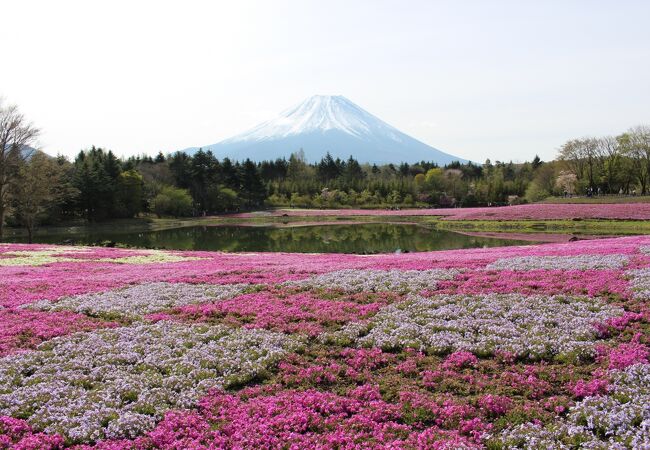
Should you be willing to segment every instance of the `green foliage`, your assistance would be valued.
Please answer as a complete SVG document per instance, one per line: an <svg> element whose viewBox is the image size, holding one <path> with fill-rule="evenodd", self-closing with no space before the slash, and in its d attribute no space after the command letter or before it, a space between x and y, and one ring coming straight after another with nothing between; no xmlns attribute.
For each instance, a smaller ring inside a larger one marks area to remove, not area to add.
<svg viewBox="0 0 650 450"><path fill-rule="evenodd" d="M116 199L115 211L121 217L134 217L143 210L143 176L135 170L131 169L121 173L117 176Z"/></svg>
<svg viewBox="0 0 650 450"><path fill-rule="evenodd" d="M537 183L534 182L529 184L526 190L525 197L526 201L531 202L537 202L545 199L550 196L549 192L540 187Z"/></svg>
<svg viewBox="0 0 650 450"><path fill-rule="evenodd" d="M209 189L208 194L209 204L212 210L223 211L236 211L239 207L241 202L236 192L232 189L225 187L216 185L212 185Z"/></svg>
<svg viewBox="0 0 650 450"><path fill-rule="evenodd" d="M46 218L57 205L66 199L70 191L64 188L63 177L65 169L57 160L41 152L35 152L30 159L21 164L16 178L12 187L12 196L14 209L14 216L27 230L29 242L31 243L35 227Z"/></svg>
<svg viewBox="0 0 650 450"><path fill-rule="evenodd" d="M537 155L531 162L519 163L486 160L482 165L454 162L442 167L427 161L411 164L361 164L351 155L347 160L335 159L328 153L317 163L308 163L302 150L292 154L288 160L283 158L261 162L220 160L209 151L200 150L191 156L181 152L153 157L145 155L119 159L109 150L94 147L80 152L72 163L61 157L54 159L59 169L56 179L55 199L37 214L39 223L53 223L66 219L84 218L89 221L134 217L146 211L175 216L204 215L258 208L263 205L299 207L342 208L348 207L369 208L482 206L537 202L552 196L626 194L633 198L650 193L650 126L637 126L618 136L572 139L561 147L557 160L544 162ZM18 210L18 194L14 193L13 206L6 201L12 197L6 188L0 206L0 218L14 224L24 223L25 206ZM0 165L16 181L21 161L13 147L0 156Z"/></svg>
<svg viewBox="0 0 650 450"><path fill-rule="evenodd" d="M260 206L263 202L267 194L266 189L259 175L256 164L247 158L241 169L241 181L240 190L241 196L247 206L252 207Z"/></svg>
<svg viewBox="0 0 650 450"><path fill-rule="evenodd" d="M616 137L610 136L597 138L591 137L569 140L560 148L559 159L563 165L564 170L576 176L576 186L579 194L591 193L621 194L636 194L638 189L641 194L650 193L650 127L644 126L637 126Z"/></svg>
<svg viewBox="0 0 650 450"><path fill-rule="evenodd" d="M317 163L306 162L303 151L292 154L288 160L283 158L263 162L219 160L209 151L199 150L192 156L179 152L171 155L135 156L125 160L118 159L112 152L93 147L79 154L72 165L63 159L58 163L65 167L60 178L62 189L71 192L48 213L49 219L83 217L91 221L122 217L133 217L145 211L174 216L209 215L270 206L337 208L465 207L512 204L541 201L550 196L584 192L592 182L604 192L633 191L637 186L642 190L648 172L638 163L644 155L645 131L641 127L617 138L572 140L563 146L559 161L544 162L538 157L528 164L487 160L484 165L452 163L442 168L431 162L377 165L361 164L351 155L347 160L335 159L328 153Z"/></svg>
<svg viewBox="0 0 650 450"><path fill-rule="evenodd" d="M159 216L166 216L181 217L190 216L192 213L192 198L187 190L170 186L166 186L161 191L153 200L152 205L153 211Z"/></svg>

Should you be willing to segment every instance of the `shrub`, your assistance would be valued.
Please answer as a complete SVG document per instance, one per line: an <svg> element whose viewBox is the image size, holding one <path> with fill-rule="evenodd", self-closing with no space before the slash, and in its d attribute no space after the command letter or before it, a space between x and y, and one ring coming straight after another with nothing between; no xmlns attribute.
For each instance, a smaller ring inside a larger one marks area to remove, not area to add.
<svg viewBox="0 0 650 450"><path fill-rule="evenodd" d="M183 189L168 186L163 188L159 194L154 199L152 203L152 210L159 216L163 216L167 215L176 217L189 216L192 214L192 199L188 191Z"/></svg>

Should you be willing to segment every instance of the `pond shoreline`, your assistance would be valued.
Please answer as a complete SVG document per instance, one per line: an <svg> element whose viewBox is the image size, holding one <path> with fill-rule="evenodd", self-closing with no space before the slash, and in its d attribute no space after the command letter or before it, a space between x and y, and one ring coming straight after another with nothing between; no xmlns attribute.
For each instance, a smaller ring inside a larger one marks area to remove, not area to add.
<svg viewBox="0 0 650 450"><path fill-rule="evenodd" d="M74 233L42 235L36 237L35 242L43 244L87 245L132 248L242 252L341 253L366 254L413 252L516 245L525 245L550 239L531 236L524 238L520 235L508 236L491 235L484 233L472 234L438 229L427 224L394 221L388 222L340 221L327 221L317 222L313 221L267 225L259 223L238 224L234 225L221 223L170 228L142 230L123 230L119 232L102 229L79 229ZM12 242L27 242L25 238L13 237ZM552 242L565 241L569 238L553 237Z"/></svg>
<svg viewBox="0 0 650 450"><path fill-rule="evenodd" d="M207 227L222 226L265 227L285 228L330 225L344 225L377 223L398 224L417 224L440 230L463 232L501 232L531 234L548 234L595 235L605 236L650 234L650 220L579 219L569 220L443 220L435 216L343 216L266 216L239 218L227 216L212 216L196 218L146 218L113 220L94 224L75 224L40 227L35 232L36 241L45 237L66 235L72 240L80 234L86 233L99 234L103 232L118 233L145 232L203 226ZM5 236L0 242L13 242L21 240L28 234L21 228L5 228Z"/></svg>

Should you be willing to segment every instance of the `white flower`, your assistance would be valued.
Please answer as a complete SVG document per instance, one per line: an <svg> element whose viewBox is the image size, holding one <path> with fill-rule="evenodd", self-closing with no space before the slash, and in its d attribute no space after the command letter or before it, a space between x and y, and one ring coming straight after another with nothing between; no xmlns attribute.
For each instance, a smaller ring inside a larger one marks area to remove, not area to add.
<svg viewBox="0 0 650 450"><path fill-rule="evenodd" d="M625 255L609 254L611 255L587 255L565 256L527 256L504 258L499 259L485 267L489 270L500 270L523 271L539 269L554 270L578 270L601 269L613 269L620 268L627 264L629 257Z"/></svg>
<svg viewBox="0 0 650 450"><path fill-rule="evenodd" d="M530 423L507 429L495 438L509 449L524 448L575 448L570 444L576 440L582 443L580 448L591 449L650 449L650 364L637 364L612 374L614 381L606 395L587 397L570 408L566 417L544 427Z"/></svg>
<svg viewBox="0 0 650 450"><path fill-rule="evenodd" d="M407 301L385 307L365 325L353 324L336 333L331 334L324 339L348 338L363 346L380 347L387 349L411 347L432 353L444 353L461 350L466 350L481 354L492 354L496 351L512 352L520 357L539 358L551 358L557 355L571 356L582 359L594 356L593 342L598 337L593 323L624 314L622 309L604 304L595 299L557 296L544 296L526 297L515 294L490 294L481 296L436 296L428 299L413 294Z"/></svg>
<svg viewBox="0 0 650 450"><path fill-rule="evenodd" d="M26 306L27 308L48 311L57 311L68 310L93 316L107 316L116 315L137 318L144 315L183 305L205 303L232 298L242 294L255 287L247 284L218 285L155 282L130 286L105 292L93 293L64 298L57 301L41 301Z"/></svg>
<svg viewBox="0 0 650 450"><path fill-rule="evenodd" d="M650 268L641 268L643 269L630 270L624 273L630 279L631 289L633 293L634 297L641 299L650 299Z"/></svg>
<svg viewBox="0 0 650 450"><path fill-rule="evenodd" d="M263 376L286 352L296 350L301 343L295 338L262 330L233 329L223 326L205 326L176 324L164 321L156 324L139 324L124 328L97 330L54 339L40 346L38 351L7 357L0 360L0 415L24 417L37 429L50 433L59 433L76 442L92 442L98 439L132 437L150 430L166 411L172 408L188 408L210 388L243 384L258 376Z"/></svg>
<svg viewBox="0 0 650 450"><path fill-rule="evenodd" d="M451 279L460 272L456 270L435 269L419 271L419 270L369 270L346 269L338 271L316 275L304 280L286 282L284 286L295 286L326 289L341 290L348 292L378 292L383 291L404 292L417 292L427 289L435 289L438 281Z"/></svg>

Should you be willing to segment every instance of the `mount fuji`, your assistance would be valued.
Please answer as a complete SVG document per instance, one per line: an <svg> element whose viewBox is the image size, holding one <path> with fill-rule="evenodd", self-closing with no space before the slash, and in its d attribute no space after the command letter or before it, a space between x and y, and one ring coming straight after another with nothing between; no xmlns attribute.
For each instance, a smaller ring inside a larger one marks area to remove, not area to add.
<svg viewBox="0 0 650 450"><path fill-rule="evenodd" d="M347 159L351 155L361 163L388 163L430 161L443 165L454 161L467 162L465 160L443 152L403 133L358 106L343 96L329 96L317 95L309 98L300 104L283 112L277 117L261 124L243 133L215 144L201 147L204 151L211 150L217 158L228 157L233 160L242 160L249 158L254 161L270 160L282 157L289 157L291 153L303 150L308 161L315 162L319 160L328 152L335 158ZM197 151L198 147L183 150L190 154Z"/></svg>

